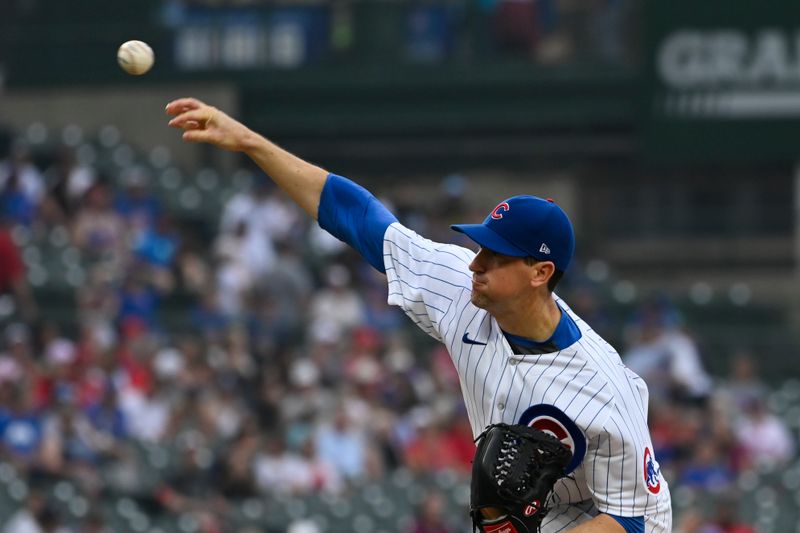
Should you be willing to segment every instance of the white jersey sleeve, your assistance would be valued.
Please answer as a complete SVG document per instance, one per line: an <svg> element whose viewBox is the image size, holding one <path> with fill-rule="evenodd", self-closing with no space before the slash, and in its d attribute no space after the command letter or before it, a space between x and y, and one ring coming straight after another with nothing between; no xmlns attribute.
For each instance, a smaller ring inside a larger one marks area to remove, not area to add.
<svg viewBox="0 0 800 533"><path fill-rule="evenodd" d="M437 340L442 341L442 322L456 300L463 296L464 291L471 291L471 274L468 267L474 256L474 252L459 246L439 243L426 239L398 223L393 223L388 227L384 236L384 264L388 282L388 304L399 306L421 329Z"/></svg>

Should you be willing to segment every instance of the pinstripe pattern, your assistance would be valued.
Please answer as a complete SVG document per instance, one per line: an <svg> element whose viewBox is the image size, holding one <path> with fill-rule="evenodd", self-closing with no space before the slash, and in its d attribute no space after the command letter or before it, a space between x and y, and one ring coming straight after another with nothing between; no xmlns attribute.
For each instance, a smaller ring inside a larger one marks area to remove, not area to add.
<svg viewBox="0 0 800 533"><path fill-rule="evenodd" d="M548 533L565 531L601 512L622 516L644 516L647 533L671 532L670 494L666 481L659 477L660 489L656 495L648 491L644 471L645 447L652 449L647 423L648 391L643 381L623 365L616 351L556 296L556 302L574 321L581 331L581 339L557 353L515 355L495 320L486 312L470 304L471 276L468 266L475 254L461 247L437 243L425 239L396 222L388 228L384 237L384 260L389 287L389 303L401 307L421 329L446 345L457 370L473 433L476 437L488 424L499 422L518 423L523 412L531 406L539 404L553 405L565 413L582 431L588 448L582 462L570 476L559 481L554 489L554 501L557 505L546 518L541 531ZM465 333L471 339L486 345L463 343L462 338Z"/></svg>

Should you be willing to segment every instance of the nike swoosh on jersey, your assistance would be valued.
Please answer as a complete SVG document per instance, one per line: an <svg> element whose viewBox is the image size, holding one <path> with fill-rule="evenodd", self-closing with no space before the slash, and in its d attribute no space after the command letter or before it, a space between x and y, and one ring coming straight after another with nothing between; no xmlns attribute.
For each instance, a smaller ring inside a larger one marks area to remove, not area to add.
<svg viewBox="0 0 800 533"><path fill-rule="evenodd" d="M477 341L473 340L468 337L468 332L465 332L462 337L462 342L463 342L467 344L477 345L481 345L485 346L487 344Z"/></svg>

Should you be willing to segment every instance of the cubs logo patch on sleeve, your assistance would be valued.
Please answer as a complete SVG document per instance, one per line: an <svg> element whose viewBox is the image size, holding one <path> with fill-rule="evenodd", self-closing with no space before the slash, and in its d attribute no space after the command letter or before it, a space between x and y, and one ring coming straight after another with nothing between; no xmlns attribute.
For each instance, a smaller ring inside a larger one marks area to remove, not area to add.
<svg viewBox="0 0 800 533"><path fill-rule="evenodd" d="M644 480L648 491L653 494L659 494L661 487L661 474L660 467L649 447L646 447L644 453L644 462L643 466Z"/></svg>
<svg viewBox="0 0 800 533"><path fill-rule="evenodd" d="M569 416L555 406L548 404L537 404L526 409L520 417L519 424L526 425L553 435L572 451L572 459L565 472L568 474L575 470L582 462L586 452L587 442L583 433Z"/></svg>

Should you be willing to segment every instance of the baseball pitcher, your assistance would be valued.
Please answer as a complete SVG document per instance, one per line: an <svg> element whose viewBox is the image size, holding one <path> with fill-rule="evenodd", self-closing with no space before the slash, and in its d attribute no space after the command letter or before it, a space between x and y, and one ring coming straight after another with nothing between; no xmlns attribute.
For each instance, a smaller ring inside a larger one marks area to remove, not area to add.
<svg viewBox="0 0 800 533"><path fill-rule="evenodd" d="M472 429L478 443L473 469L471 513L476 528L484 532L665 533L672 531L670 494L655 457L647 424L648 391L644 382L622 364L618 353L553 292L574 256L574 230L565 212L554 201L531 196L514 196L494 205L482 223L452 226L480 245L478 254L462 247L429 241L402 225L373 195L353 182L299 159L212 106L188 97L168 103L169 125L182 130L184 139L245 153L323 228L355 248L374 267L388 276L388 303L399 306L424 331L446 345L457 370Z"/></svg>

